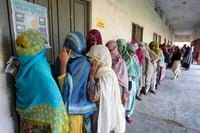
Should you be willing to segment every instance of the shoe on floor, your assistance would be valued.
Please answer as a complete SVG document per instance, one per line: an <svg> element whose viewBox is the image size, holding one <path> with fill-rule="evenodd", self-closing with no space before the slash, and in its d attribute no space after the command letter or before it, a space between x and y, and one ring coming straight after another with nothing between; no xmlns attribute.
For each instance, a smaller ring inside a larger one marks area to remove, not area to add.
<svg viewBox="0 0 200 133"><path fill-rule="evenodd" d="M151 93L155 94L157 93L153 90L150 90Z"/></svg>
<svg viewBox="0 0 200 133"><path fill-rule="evenodd" d="M158 89L158 85L155 85L155 88Z"/></svg>
<svg viewBox="0 0 200 133"><path fill-rule="evenodd" d="M131 117L126 116L126 119L129 124L133 124L133 121Z"/></svg>
<svg viewBox="0 0 200 133"><path fill-rule="evenodd" d="M142 101L142 98L140 96L136 96L136 100L137 99L140 101Z"/></svg>

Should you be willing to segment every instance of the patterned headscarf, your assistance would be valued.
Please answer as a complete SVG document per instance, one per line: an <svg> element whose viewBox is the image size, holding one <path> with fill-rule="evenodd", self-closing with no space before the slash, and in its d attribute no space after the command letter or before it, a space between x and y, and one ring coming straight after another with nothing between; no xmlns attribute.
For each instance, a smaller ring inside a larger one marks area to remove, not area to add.
<svg viewBox="0 0 200 133"><path fill-rule="evenodd" d="M35 30L29 30L24 32L20 34L19 34L16 40L16 42L18 45L16 47L16 51L18 55L34 55L38 53L43 49L45 45L43 44L45 44L44 39L40 33Z"/></svg>
<svg viewBox="0 0 200 133"><path fill-rule="evenodd" d="M153 41L149 44L149 48L153 51L158 55L158 50L156 44L157 43Z"/></svg>
<svg viewBox="0 0 200 133"><path fill-rule="evenodd" d="M125 62L122 58L118 51L118 45L116 41L110 41L106 43L106 45L108 48L112 56L112 68L115 72L117 76L119 84L127 89L128 89L128 77L127 68Z"/></svg>
<svg viewBox="0 0 200 133"><path fill-rule="evenodd" d="M94 45L96 43L98 45L102 45L102 39L101 35L99 31L95 29L92 29L92 31L91 29L87 35L86 39L87 49L87 53L89 51L90 47Z"/></svg>
<svg viewBox="0 0 200 133"><path fill-rule="evenodd" d="M17 97L16 103L17 107L16 109L22 119L26 120L31 123L34 123L38 125L50 125L52 132L58 132L56 133L66 132L69 128L68 126L69 122L65 108L60 91L52 75L50 65L49 65L45 56L45 50L43 37L36 31L32 30L28 30L20 34L16 40L17 44L16 49L18 56L20 60L20 65L19 70L15 78L16 83L15 86L17 89L16 93Z"/></svg>

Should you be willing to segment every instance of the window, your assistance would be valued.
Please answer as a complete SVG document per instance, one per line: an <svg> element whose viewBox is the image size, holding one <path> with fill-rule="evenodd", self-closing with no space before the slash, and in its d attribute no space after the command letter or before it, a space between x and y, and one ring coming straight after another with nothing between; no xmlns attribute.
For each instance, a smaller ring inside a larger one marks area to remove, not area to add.
<svg viewBox="0 0 200 133"><path fill-rule="evenodd" d="M158 43L162 44L161 43L161 36L159 35L158 39Z"/></svg>
<svg viewBox="0 0 200 133"><path fill-rule="evenodd" d="M166 37L164 40L164 43L166 43Z"/></svg>
<svg viewBox="0 0 200 133"><path fill-rule="evenodd" d="M153 33L153 41L157 41L157 34L155 33Z"/></svg>
<svg viewBox="0 0 200 133"><path fill-rule="evenodd" d="M141 27L138 25L133 23L132 26L132 40L141 41L143 40L143 27Z"/></svg>

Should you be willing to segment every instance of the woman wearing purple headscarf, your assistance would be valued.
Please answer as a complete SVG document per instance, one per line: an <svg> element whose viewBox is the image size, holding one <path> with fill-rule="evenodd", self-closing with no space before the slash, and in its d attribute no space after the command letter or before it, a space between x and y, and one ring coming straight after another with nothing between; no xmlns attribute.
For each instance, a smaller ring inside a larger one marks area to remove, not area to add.
<svg viewBox="0 0 200 133"><path fill-rule="evenodd" d="M87 53L88 52L91 46L98 45L102 45L102 38L100 33L97 29L93 29L89 31L86 38L87 49Z"/></svg>
<svg viewBox="0 0 200 133"><path fill-rule="evenodd" d="M122 57L121 56L118 50L118 45L116 41L108 41L106 45L109 50L111 54L112 60L112 69L113 69L117 76L120 88L120 89L122 100L123 105L126 106L127 102L127 98L128 86L128 76L126 64Z"/></svg>

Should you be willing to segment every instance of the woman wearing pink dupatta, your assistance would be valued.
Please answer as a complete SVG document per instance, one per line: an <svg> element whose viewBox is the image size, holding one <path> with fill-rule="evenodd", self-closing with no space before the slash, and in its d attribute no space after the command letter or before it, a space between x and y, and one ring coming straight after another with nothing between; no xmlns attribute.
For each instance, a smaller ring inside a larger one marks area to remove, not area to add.
<svg viewBox="0 0 200 133"><path fill-rule="evenodd" d="M126 64L124 60L122 58L118 50L118 45L116 41L111 41L107 42L106 46L109 50L111 54L112 60L112 69L113 69L117 76L120 87L120 89L122 100L123 105L126 106L127 104L127 100L128 84L128 76Z"/></svg>

